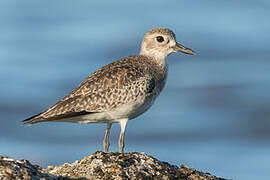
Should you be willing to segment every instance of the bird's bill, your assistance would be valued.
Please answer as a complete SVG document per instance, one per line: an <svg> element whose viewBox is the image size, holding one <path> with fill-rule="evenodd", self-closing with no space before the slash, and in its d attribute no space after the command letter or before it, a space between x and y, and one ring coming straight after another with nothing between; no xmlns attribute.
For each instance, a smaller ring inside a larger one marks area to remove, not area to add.
<svg viewBox="0 0 270 180"><path fill-rule="evenodd" d="M178 43L176 43L176 44L173 48L174 51L177 52L181 52L186 54L195 55L196 53L196 52L190 49L185 47L182 45Z"/></svg>

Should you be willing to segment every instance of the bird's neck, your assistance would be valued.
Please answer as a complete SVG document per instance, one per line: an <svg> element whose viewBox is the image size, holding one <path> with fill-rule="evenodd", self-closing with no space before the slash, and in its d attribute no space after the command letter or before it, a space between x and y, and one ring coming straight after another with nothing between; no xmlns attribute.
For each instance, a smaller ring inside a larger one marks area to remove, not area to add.
<svg viewBox="0 0 270 180"><path fill-rule="evenodd" d="M146 58L149 63L148 62L148 67L150 67L152 73L158 83L158 89L157 93L160 93L162 90L166 82L167 76L168 66L166 61L166 57L164 57L158 56L159 58L156 56L152 56L148 54L140 53L140 56L146 57Z"/></svg>
<svg viewBox="0 0 270 180"><path fill-rule="evenodd" d="M156 62L154 63L156 63L163 68L166 68L167 66L167 64L166 59L168 55L158 51L144 51L143 48L140 52L140 55L145 56L154 61Z"/></svg>

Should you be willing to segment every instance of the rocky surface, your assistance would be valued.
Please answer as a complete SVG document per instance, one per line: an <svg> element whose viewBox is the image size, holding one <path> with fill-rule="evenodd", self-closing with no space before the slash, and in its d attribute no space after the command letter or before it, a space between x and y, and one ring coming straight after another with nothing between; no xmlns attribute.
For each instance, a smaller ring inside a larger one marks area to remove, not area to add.
<svg viewBox="0 0 270 180"><path fill-rule="evenodd" d="M26 160L16 160L8 158L9 157L0 156L0 179L6 180L13 179L42 179L46 180L59 179L72 179L109 180L111 179L122 180L130 179L135 180L149 180L153 179L176 180L224 180L223 178L219 178L206 173L201 172L183 165L180 167L170 164L166 162L162 162L150 156L143 153L139 153L135 152L122 154L118 153L106 153L98 151L97 152L80 160L70 163L66 163L60 166L50 166L46 169L43 169L38 166L32 164Z"/></svg>
<svg viewBox="0 0 270 180"><path fill-rule="evenodd" d="M56 179L56 177L52 175L45 173L42 172L42 168L41 168L38 166L32 165L29 161L25 160L17 160L9 158L5 156L0 156L0 180L19 180L24 179L28 180L31 179L35 180L42 179Z"/></svg>

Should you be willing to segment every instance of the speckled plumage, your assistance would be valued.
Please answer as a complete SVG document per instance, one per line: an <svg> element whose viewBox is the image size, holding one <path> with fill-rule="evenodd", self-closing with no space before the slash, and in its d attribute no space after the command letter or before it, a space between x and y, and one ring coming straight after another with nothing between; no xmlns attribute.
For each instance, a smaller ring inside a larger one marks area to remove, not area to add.
<svg viewBox="0 0 270 180"><path fill-rule="evenodd" d="M136 56L130 56L105 66L100 69L84 80L76 89L53 106L47 110L32 119L32 123L43 121L49 121L60 120L64 118L73 117L77 115L81 115L87 113L94 113L109 112L122 105L139 101L144 102L147 98L147 101L153 102L156 97L162 89L164 85L166 77L166 69L160 66L154 61L145 56L140 55Z"/></svg>
<svg viewBox="0 0 270 180"><path fill-rule="evenodd" d="M195 54L192 50L184 47L176 42L175 35L172 31L166 28L157 28L149 31L145 36L142 42L140 54L135 56L130 56L114 62L101 68L97 71L88 77L73 91L67 96L45 111L39 114L25 120L23 124L32 124L41 122L54 121L81 123L107 123L107 128L104 140L104 150L108 153L109 143L109 136L111 124L115 122L119 122L121 126L121 131L119 141L119 151L123 153L125 128L128 120L132 119L149 109L165 85L167 73L167 68L166 57L173 52L183 52L189 54Z"/></svg>

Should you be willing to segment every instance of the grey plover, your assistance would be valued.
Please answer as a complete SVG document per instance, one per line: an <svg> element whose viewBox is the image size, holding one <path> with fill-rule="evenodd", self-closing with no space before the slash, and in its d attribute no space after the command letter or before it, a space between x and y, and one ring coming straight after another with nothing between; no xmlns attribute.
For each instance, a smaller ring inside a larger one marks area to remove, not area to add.
<svg viewBox="0 0 270 180"><path fill-rule="evenodd" d="M121 130L118 143L119 147L119 152L123 153L125 130L128 120L132 119L140 115L149 109L162 90L165 84L167 75L167 65L166 58L173 52L182 52L188 54L194 55L195 52L176 42L175 34L170 30L166 28L155 28L146 33L142 42L139 55L129 56L114 62L101 68L85 79L75 90L48 109L38 114L23 121L23 124L33 124L41 122L68 122L85 124L92 123L107 123L107 126L103 142L104 150L107 153L109 149L109 136L112 123L120 123Z"/></svg>

